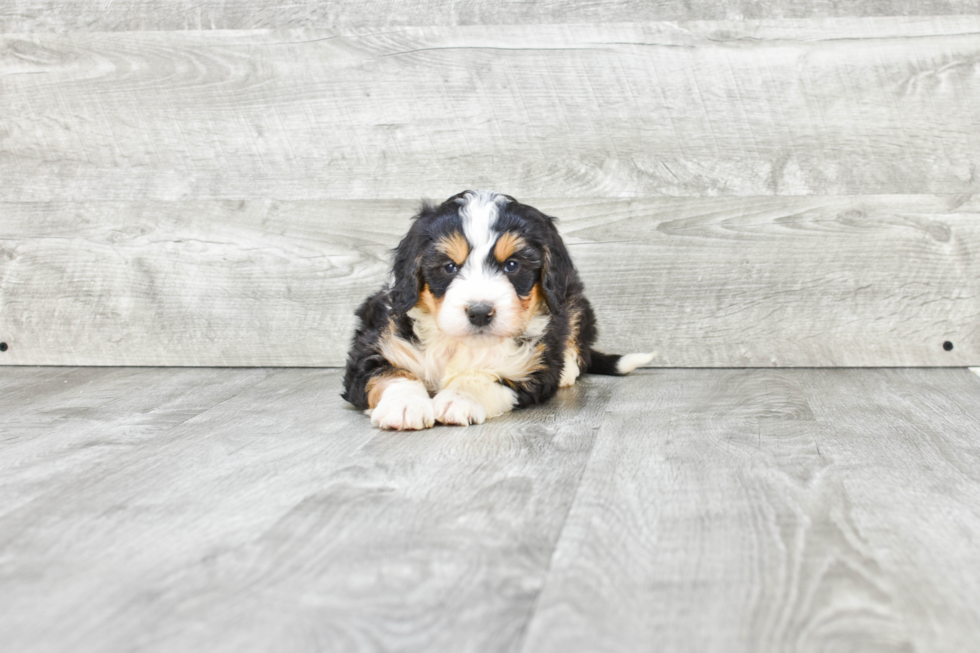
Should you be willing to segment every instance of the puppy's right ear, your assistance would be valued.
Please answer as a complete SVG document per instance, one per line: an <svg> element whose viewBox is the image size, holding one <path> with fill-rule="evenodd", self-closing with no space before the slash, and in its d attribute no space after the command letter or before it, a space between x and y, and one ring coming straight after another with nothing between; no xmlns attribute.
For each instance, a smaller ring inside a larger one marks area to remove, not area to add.
<svg viewBox="0 0 980 653"><path fill-rule="evenodd" d="M424 252L429 240L425 228L426 218L433 210L429 204L423 204L421 210L413 219L412 227L394 251L393 278L390 295L392 303L392 309L401 313L408 312L418 301L422 282L421 263Z"/></svg>

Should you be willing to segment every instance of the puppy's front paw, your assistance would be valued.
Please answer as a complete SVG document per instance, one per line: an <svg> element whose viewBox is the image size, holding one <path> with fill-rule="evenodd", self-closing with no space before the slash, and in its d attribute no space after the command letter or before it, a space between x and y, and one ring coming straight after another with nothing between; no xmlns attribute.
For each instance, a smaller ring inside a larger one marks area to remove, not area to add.
<svg viewBox="0 0 980 653"><path fill-rule="evenodd" d="M471 424L481 424L486 420L487 412L484 406L470 397L451 389L445 389L438 393L433 400L436 420L442 424L467 426Z"/></svg>
<svg viewBox="0 0 980 653"><path fill-rule="evenodd" d="M433 427L435 414L432 399L419 393L390 392L393 388L385 392L378 404L371 413L371 422L373 426L383 429L392 430L418 430Z"/></svg>

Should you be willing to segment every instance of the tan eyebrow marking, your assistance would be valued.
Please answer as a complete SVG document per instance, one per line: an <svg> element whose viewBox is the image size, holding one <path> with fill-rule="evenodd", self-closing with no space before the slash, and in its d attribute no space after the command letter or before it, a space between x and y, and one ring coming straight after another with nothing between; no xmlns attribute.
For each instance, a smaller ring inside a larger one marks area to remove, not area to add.
<svg viewBox="0 0 980 653"><path fill-rule="evenodd" d="M447 255L457 265L462 266L469 254L469 245L464 236L457 231L452 234L441 238L436 245L437 250Z"/></svg>
<svg viewBox="0 0 980 653"><path fill-rule="evenodd" d="M523 237L513 232L508 232L499 237L494 248L494 256L498 262L503 263L517 251L526 246L526 242Z"/></svg>

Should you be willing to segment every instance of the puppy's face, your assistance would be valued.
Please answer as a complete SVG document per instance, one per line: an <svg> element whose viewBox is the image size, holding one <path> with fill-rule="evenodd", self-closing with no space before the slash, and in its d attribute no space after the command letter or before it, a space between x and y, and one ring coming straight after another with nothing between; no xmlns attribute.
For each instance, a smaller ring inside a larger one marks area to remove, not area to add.
<svg viewBox="0 0 980 653"><path fill-rule="evenodd" d="M555 248L560 249L566 261L567 255L550 218L506 196L492 193L468 191L448 200L438 207L425 207L396 253L395 288L396 302L413 305L433 317L440 333L474 344L514 337L524 333L533 317L558 300L559 290L563 288L560 266L553 265Z"/></svg>
<svg viewBox="0 0 980 653"><path fill-rule="evenodd" d="M543 257L542 248L528 239L530 225L516 216L502 219L501 209L511 202L504 196L485 193L470 193L459 199L455 219L446 220L425 251L421 266L422 286L419 303L434 316L440 332L457 339L474 340L515 337L523 332L539 306L541 299L540 282Z"/></svg>

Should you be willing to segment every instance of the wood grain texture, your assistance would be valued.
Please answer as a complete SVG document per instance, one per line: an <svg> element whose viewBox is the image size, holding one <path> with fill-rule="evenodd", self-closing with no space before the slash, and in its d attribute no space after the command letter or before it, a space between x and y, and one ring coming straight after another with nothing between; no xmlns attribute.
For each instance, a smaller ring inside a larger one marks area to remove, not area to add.
<svg viewBox="0 0 980 653"><path fill-rule="evenodd" d="M434 26L386 29L10 34L0 35L0 201L96 200L279 199L285 200L441 197L469 187L499 188L517 196L607 197L977 192L980 161L980 16L571 25Z"/></svg>
<svg viewBox="0 0 980 653"><path fill-rule="evenodd" d="M975 365L980 363L980 204L975 197L908 196L611 200L519 198L561 219L560 229L580 269L599 318L601 348L611 352L658 351L653 365L682 367ZM385 281L389 253L407 229L416 201L265 202L79 203L0 204L4 225L0 249L0 338L10 346L0 357L2 364L286 366L342 366L354 325L354 308Z"/></svg>
<svg viewBox="0 0 980 653"><path fill-rule="evenodd" d="M229 372L210 369L176 369L167 372L137 368L87 368L8 368L4 370L5 383L0 388L0 410L3 442L0 460L0 514L10 513L41 495L72 484L123 454L230 398L267 376L269 370L257 369Z"/></svg>
<svg viewBox="0 0 980 653"><path fill-rule="evenodd" d="M972 647L980 624L980 558L974 541L980 519L980 450L977 443L980 382L966 370L871 370L745 371L676 370L647 373L630 380L611 405L558 545L525 642L524 651L823 651L827 650L962 651Z"/></svg>
<svg viewBox="0 0 980 653"><path fill-rule="evenodd" d="M386 28L410 25L472 25L592 23L693 20L939 15L980 14L980 3L974 0L730 0L707 3L693 3L682 0L661 0L654 2L635 0L564 1L518 0L504 3L466 0L422 0L409 3L392 0L367 2L347 0L326 3L309 0L273 4L254 0L231 2L223 0L118 0L111 2L48 0L7 0L0 12L0 31L89 31L196 30L315 27L353 27Z"/></svg>
<svg viewBox="0 0 980 653"><path fill-rule="evenodd" d="M563 392L551 403L470 428L441 427L418 434L384 433L371 428L367 417L341 402L339 370L270 370L262 380L176 426L159 416L170 428L130 444L116 456L90 468L75 458L70 482L56 484L0 517L0 641L17 652L137 650L162 651L412 651L513 650L518 644L616 380L606 378ZM0 461L18 458L41 478L56 468L64 473L64 437L73 427L108 442L125 439L133 406L156 395L155 386L174 388L189 380L187 370L143 369L102 373L132 382L113 385L117 400L93 415L70 408L59 409L60 427L50 430L19 424L12 433L37 440L37 454L25 459L0 438ZM206 370L198 376L219 375L226 385L255 377L256 370ZM197 411L201 400L188 381L183 403ZM33 493L34 487L23 474L9 485ZM54 370L47 382L56 385L67 372ZM38 379L23 383L27 393Z"/></svg>
<svg viewBox="0 0 980 653"><path fill-rule="evenodd" d="M980 379L964 369L786 370L656 370L620 379L593 376L543 406L506 415L476 428L443 427L413 434L381 433L339 399L340 370L12 368L0 373L2 424L0 459L4 511L0 511L0 642L17 653L124 650L205 652L296 651L726 651L970 651L980 622L980 556L974 543L980 524Z"/></svg>

